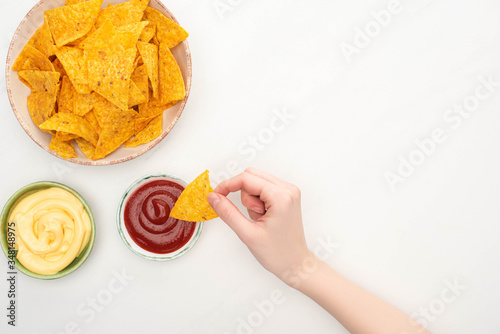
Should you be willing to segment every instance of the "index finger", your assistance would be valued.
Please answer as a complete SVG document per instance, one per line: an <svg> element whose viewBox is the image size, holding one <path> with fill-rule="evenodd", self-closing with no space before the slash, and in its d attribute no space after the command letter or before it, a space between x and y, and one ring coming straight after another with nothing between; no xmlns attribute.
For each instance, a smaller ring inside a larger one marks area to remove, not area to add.
<svg viewBox="0 0 500 334"><path fill-rule="evenodd" d="M279 186L287 187L288 183L268 173L258 169L250 167L249 167L245 169L245 172L247 172L261 178Z"/></svg>
<svg viewBox="0 0 500 334"><path fill-rule="evenodd" d="M269 208L272 203L273 195L275 195L277 190L276 185L268 181L247 172L244 172L234 177L221 182L215 189L214 192L227 196L229 193L244 190L250 194L259 197L266 205Z"/></svg>

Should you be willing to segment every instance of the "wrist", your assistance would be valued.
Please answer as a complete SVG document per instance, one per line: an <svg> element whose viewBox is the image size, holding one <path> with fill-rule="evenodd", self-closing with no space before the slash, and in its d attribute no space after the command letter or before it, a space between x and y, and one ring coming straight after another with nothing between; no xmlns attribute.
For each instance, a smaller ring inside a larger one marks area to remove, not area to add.
<svg viewBox="0 0 500 334"><path fill-rule="evenodd" d="M282 281L291 287L300 291L306 286L311 279L316 275L318 270L323 270L321 269L325 264L312 252L308 248L303 257L294 264L292 265L280 275L277 275Z"/></svg>
<svg viewBox="0 0 500 334"><path fill-rule="evenodd" d="M328 285L333 285L339 287L341 282L338 280L341 276L327 264L321 260L317 258L317 262L316 262L314 267L310 267L305 278L301 280L300 285L296 289L302 293L314 299L320 296L324 293L325 282L329 282Z"/></svg>

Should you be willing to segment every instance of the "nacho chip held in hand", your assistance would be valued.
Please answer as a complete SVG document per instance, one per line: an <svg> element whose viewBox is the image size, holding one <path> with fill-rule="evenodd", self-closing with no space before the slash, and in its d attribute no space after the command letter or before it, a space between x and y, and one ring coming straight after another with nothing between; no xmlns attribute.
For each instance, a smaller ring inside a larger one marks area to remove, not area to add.
<svg viewBox="0 0 500 334"><path fill-rule="evenodd" d="M188 185L181 194L170 214L171 217L182 220L195 222L211 220L218 217L217 215L210 205L207 199L208 194L213 191L209 179L209 172L207 170L196 178L193 182Z"/></svg>

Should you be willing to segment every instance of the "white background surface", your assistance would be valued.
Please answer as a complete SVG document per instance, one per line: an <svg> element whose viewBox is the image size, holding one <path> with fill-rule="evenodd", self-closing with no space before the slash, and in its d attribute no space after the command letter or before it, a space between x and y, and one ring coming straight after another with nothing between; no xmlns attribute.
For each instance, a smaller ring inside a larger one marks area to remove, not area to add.
<svg viewBox="0 0 500 334"><path fill-rule="evenodd" d="M207 223L199 242L188 254L170 263L154 263L134 255L122 242L116 228L115 216L119 199L130 183L146 174L163 170L190 180L207 168L216 176L234 167L256 166L300 186L303 193L303 213L308 241L312 248L328 238L339 244L326 261L341 273L415 317L426 320L432 333L500 333L499 245L500 197L500 86L458 125L442 119L447 110L471 97L482 75L500 81L500 2L492 0L401 0L402 11L348 62L340 47L342 42L352 44L357 30L374 21L370 13L387 8L388 1L215 1L172 0L165 3L187 30L193 57L193 85L189 102L178 124L161 144L144 156L116 166L90 167L68 164L43 151L24 132L11 111L3 79L0 83L1 204L22 185L41 180L60 181L74 188L86 198L94 212L98 232L93 253L81 268L62 280L42 281L18 274L18 328L6 326L7 287L4 273L0 277L1 333L70 333L73 325L82 333L238 333L238 319L246 319L257 311L255 303L267 300L274 289L283 292L284 299L263 322L242 333L346 333L345 329L319 307L262 269L231 230L219 219ZM429 138L434 129L443 128L446 138L393 192L383 174L397 171L400 155L406 159L418 149L414 141ZM5 59L10 39L22 18L36 2L32 0L0 2L0 56ZM253 157L237 148L249 146L248 137L265 133L277 109L296 116ZM104 296L116 270L135 277L91 319L77 307L89 311L88 300ZM444 303L441 296L449 281L465 286L452 302ZM230 3L231 9L220 15L214 5ZM5 258L0 269L7 272Z"/></svg>

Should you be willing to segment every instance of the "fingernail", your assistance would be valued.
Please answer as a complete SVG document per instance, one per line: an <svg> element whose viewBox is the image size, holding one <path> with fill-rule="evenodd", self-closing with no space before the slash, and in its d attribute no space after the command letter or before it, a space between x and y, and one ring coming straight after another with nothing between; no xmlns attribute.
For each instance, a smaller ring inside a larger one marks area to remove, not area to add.
<svg viewBox="0 0 500 334"><path fill-rule="evenodd" d="M207 199L211 206L214 207L219 203L220 199L219 195L213 192L212 192L208 194Z"/></svg>
<svg viewBox="0 0 500 334"><path fill-rule="evenodd" d="M265 212L265 210L263 208L259 207L253 207L251 210L255 212L260 214L264 214Z"/></svg>

